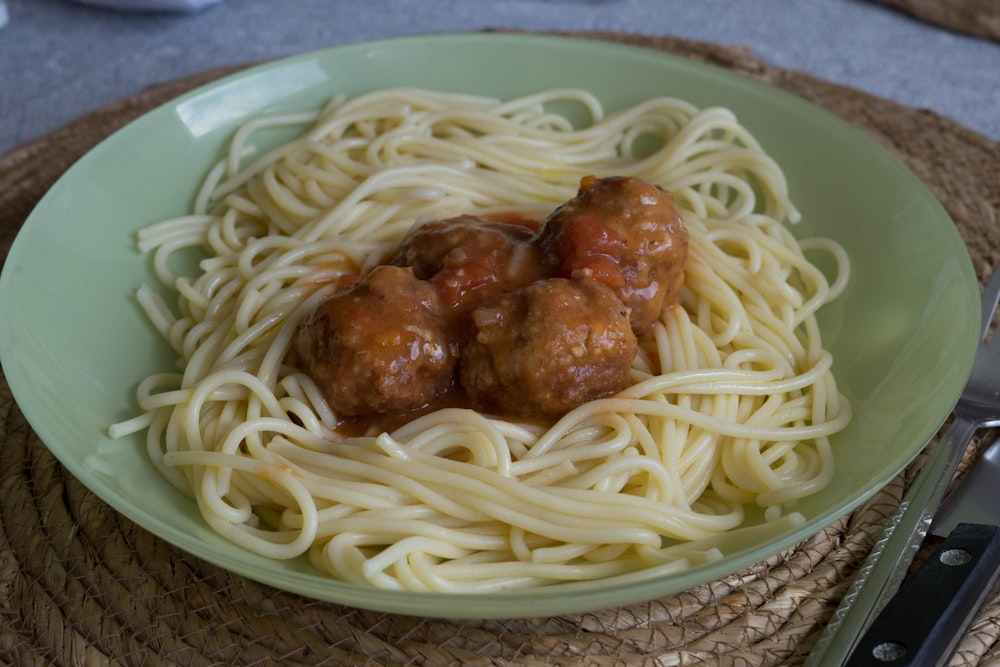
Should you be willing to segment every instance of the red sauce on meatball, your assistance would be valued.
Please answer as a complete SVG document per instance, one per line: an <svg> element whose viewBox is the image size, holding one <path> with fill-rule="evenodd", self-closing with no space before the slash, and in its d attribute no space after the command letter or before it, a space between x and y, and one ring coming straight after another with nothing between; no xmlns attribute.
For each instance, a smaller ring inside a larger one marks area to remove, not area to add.
<svg viewBox="0 0 1000 667"><path fill-rule="evenodd" d="M638 346L629 322L627 310L611 290L597 282L551 277L483 302L472 314L475 335L463 343L459 366L460 385L474 405L480 409L525 417L553 419L584 403L616 392L628 386L631 367Z"/></svg>
<svg viewBox="0 0 1000 667"><path fill-rule="evenodd" d="M688 250L688 234L681 217L674 207L671 193L635 177L611 177L599 179L589 175L582 179L578 195L556 209L540 231L540 242L547 256L573 275L584 276L588 270L595 272L594 278L612 288L629 308L633 331L640 336L649 331L665 309L675 301L683 280L683 270ZM605 268L611 263L616 269Z"/></svg>
<svg viewBox="0 0 1000 667"><path fill-rule="evenodd" d="M413 268L415 275L428 281L436 290L448 311L453 326L463 326L470 311L479 303L493 296L511 291L547 276L550 270L542 260L540 246L533 242L535 231L529 226L480 218L468 215L446 220L429 222L414 229L405 237L390 263Z"/></svg>
<svg viewBox="0 0 1000 667"><path fill-rule="evenodd" d="M587 178L582 179L578 195L557 208L541 225L517 215L483 218L469 215L423 224L408 233L388 263L337 293L300 327L295 342L299 365L312 377L335 412L358 430L375 419L380 427L394 425L423 412L445 406L462 406L510 417L551 420L588 401L625 389L640 336L644 335L676 299L682 283L689 238L669 192L634 177Z"/></svg>
<svg viewBox="0 0 1000 667"><path fill-rule="evenodd" d="M459 348L443 317L444 309L436 292L429 284L415 277L410 268L380 265L354 286L339 291L322 303L297 332L295 346L300 363L317 384L329 404L339 415L351 417L410 411L425 405L451 386Z"/></svg>

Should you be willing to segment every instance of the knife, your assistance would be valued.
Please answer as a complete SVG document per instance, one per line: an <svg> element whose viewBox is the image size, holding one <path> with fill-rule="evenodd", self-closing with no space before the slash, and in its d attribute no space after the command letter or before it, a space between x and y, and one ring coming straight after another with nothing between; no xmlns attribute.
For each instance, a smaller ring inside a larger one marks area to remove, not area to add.
<svg viewBox="0 0 1000 667"><path fill-rule="evenodd" d="M965 632L1000 580L1000 439L996 439L944 501L936 515L929 532L945 539L930 557L906 580L865 632L848 661L845 667L884 666L900 667L905 666L937 667L947 663Z"/></svg>

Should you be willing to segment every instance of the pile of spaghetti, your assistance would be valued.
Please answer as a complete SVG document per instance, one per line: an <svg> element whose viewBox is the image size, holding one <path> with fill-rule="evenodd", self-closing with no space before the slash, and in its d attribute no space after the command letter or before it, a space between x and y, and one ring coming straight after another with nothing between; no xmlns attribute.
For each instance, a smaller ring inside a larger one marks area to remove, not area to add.
<svg viewBox="0 0 1000 667"><path fill-rule="evenodd" d="M158 223L139 232L139 248L151 255L161 287L141 286L137 299L153 324L177 353L180 370L146 377L137 387L138 417L110 427L116 437L145 430L149 457L166 478L195 498L207 524L237 545L278 560L306 555L316 567L341 580L388 588L473 592L611 577L652 568L669 572L721 557L737 531L748 530L748 506L758 506L767 522L795 524L794 503L829 484L835 464L828 438L848 424L850 407L838 391L816 322L815 312L841 292L848 278L848 260L839 245L825 239L795 240L786 225L799 219L780 169L729 111L659 97L609 114L584 90L556 90L507 101L413 89L390 89L332 102L317 113L257 119L236 132L227 155L208 174L191 215ZM469 213L516 212L538 221L575 193L582 175L634 175L670 191L691 238L679 300L640 341L627 390L583 404L553 423L508 421L466 409L442 408L386 432L347 435L309 377L293 364L290 349L298 325L344 281L380 261L415 224ZM306 125L301 137L259 156L251 143L257 131L279 125ZM203 254L196 275L173 275L171 255L196 249ZM835 258L836 278L828 279L804 254L823 250ZM586 109L590 119L580 124L551 109Z"/></svg>

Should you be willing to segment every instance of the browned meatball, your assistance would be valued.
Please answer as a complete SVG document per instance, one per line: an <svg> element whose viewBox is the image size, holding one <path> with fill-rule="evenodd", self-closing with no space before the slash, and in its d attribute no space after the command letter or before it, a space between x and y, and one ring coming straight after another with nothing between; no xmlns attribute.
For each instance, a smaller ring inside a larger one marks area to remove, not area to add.
<svg viewBox="0 0 1000 667"><path fill-rule="evenodd" d="M332 408L342 416L369 416L391 412L404 412L422 407L452 384L458 350L443 322L441 304L435 290L415 277L409 268L379 266L353 288L339 292L321 304L297 332L295 345L302 367L317 384Z"/></svg>
<svg viewBox="0 0 1000 667"><path fill-rule="evenodd" d="M688 234L680 216L674 207L671 193L635 177L618 177L598 178L589 176L582 179L577 196L559 207L552 213L539 233L539 240L549 259L556 264L560 275L597 281L611 288L630 310L630 323L637 336L649 331L665 309L674 303L683 281L683 271L688 249Z"/></svg>
<svg viewBox="0 0 1000 667"><path fill-rule="evenodd" d="M550 269L542 260L539 247L532 243L534 231L522 225L482 219L470 214L450 219L426 223L416 228L405 237L390 263L412 267L415 275L430 282L456 320L463 319L476 304L496 294L511 291L546 276Z"/></svg>
<svg viewBox="0 0 1000 667"><path fill-rule="evenodd" d="M637 342L629 324L626 308L608 288L596 283L552 278L491 299L474 310L471 316L478 334L464 346L459 365L459 375L462 387L479 408L523 417L556 418L573 408L588 401L617 392L627 386L632 361L636 353Z"/></svg>

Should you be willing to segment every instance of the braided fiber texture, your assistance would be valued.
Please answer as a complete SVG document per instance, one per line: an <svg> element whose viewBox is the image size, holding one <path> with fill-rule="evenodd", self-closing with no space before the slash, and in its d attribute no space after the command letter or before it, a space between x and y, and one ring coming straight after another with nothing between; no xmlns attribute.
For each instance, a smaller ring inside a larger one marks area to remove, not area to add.
<svg viewBox="0 0 1000 667"><path fill-rule="evenodd" d="M940 0L876 0L876 2L889 6L932 24L962 33L1000 41L1000 4L993 0L949 0L945 3Z"/></svg>

